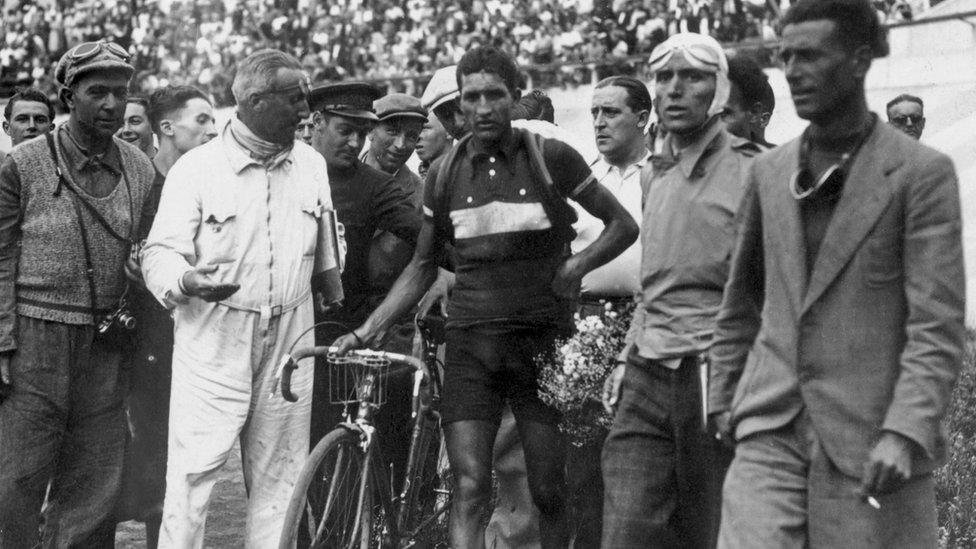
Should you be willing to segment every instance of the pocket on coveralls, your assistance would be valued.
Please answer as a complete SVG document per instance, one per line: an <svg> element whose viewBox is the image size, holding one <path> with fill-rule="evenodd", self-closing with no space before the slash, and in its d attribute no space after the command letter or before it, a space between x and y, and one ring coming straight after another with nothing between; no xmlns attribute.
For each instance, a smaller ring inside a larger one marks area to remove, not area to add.
<svg viewBox="0 0 976 549"><path fill-rule="evenodd" d="M230 205L221 205L204 212L202 226L200 230L200 259L206 264L231 263L237 258L237 214L236 209Z"/></svg>

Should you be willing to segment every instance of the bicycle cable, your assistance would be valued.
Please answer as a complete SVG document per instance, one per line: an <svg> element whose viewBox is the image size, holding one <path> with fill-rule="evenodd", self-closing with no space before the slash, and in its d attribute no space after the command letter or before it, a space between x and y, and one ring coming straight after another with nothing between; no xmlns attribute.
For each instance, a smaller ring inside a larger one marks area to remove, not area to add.
<svg viewBox="0 0 976 549"><path fill-rule="evenodd" d="M348 333L351 331L347 325L343 323L335 321L321 321L314 324L310 327L299 334L289 347L286 354L290 355L300 340L309 332L320 326L330 325L340 327ZM413 367L402 364L396 367L391 367L383 377L388 377L407 370L413 371Z"/></svg>
<svg viewBox="0 0 976 549"><path fill-rule="evenodd" d="M347 325L343 323L335 321L320 321L322 322L315 323L310 327L299 334L288 348L287 354L290 355L300 340L311 331L320 326L333 325L351 331Z"/></svg>

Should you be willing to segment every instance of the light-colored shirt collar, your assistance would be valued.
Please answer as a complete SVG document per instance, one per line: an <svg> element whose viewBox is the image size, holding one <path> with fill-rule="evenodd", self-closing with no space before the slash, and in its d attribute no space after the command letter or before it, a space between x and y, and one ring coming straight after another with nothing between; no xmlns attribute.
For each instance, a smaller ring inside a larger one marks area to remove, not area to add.
<svg viewBox="0 0 976 549"><path fill-rule="evenodd" d="M693 174L701 159L722 143L717 142L721 136L727 135L724 126L717 117L708 122L709 126L703 135L690 145L676 154L673 143L673 136L669 135L666 139L662 155L676 160L680 170L686 179L691 179Z"/></svg>
<svg viewBox="0 0 976 549"><path fill-rule="evenodd" d="M620 174L620 178L624 178L633 173L642 170L651 157L651 152L645 149L645 154L635 162L627 166L622 172L615 166L606 161L603 155L599 155L595 161L591 164L591 171L598 180L601 180L612 171L617 170Z"/></svg>
<svg viewBox="0 0 976 549"><path fill-rule="evenodd" d="M104 170L115 176L122 174L122 167L120 155L117 144L114 137L104 152L93 154L83 148L79 142L75 140L66 124L62 124L57 127L55 134L59 138L62 150L67 158L67 162L76 174L85 172L86 170L93 171Z"/></svg>

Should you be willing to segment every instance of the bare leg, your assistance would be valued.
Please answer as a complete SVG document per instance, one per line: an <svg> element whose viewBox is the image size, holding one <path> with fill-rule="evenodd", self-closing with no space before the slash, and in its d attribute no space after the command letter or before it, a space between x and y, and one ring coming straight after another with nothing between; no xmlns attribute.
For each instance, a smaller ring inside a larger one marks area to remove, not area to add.
<svg viewBox="0 0 976 549"><path fill-rule="evenodd" d="M566 511L565 450L564 442L555 425L523 419L516 417L521 440L524 448L529 488L540 515L539 521L541 544L542 548L564 548L568 546L569 540Z"/></svg>
<svg viewBox="0 0 976 549"><path fill-rule="evenodd" d="M484 531L482 520L490 501L491 489L491 470L493 442L498 428L497 423L480 420L463 420L450 423L444 427L447 449L455 484L449 528L451 547L469 549L479 549L484 547Z"/></svg>

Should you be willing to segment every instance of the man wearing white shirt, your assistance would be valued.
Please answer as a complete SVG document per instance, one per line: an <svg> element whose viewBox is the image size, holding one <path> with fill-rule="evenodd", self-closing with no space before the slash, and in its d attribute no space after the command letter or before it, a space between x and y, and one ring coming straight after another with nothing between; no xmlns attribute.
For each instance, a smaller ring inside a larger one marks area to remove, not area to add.
<svg viewBox="0 0 976 549"><path fill-rule="evenodd" d="M637 79L625 76L613 76L598 82L594 90L591 112L593 116L596 143L600 156L591 166L591 170L600 183L609 189L635 219L641 218L642 195L640 175L650 156L644 137L644 128L648 125L652 104L647 87ZM635 243L617 258L584 276L582 288L584 306L602 301L609 302L629 301L640 291L639 274L641 253L639 244ZM578 235L571 245L574 251L585 247L599 235L602 225L597 219L579 210L579 220L575 226Z"/></svg>
<svg viewBox="0 0 976 549"><path fill-rule="evenodd" d="M591 171L600 183L607 188L636 220L641 218L642 200L641 173L651 156L645 145L644 128L648 125L652 104L647 86L635 78L615 75L598 82L594 89L591 110L599 158L591 164ZM570 448L567 460L567 476L574 532L575 547L598 547L601 541L603 488L600 466L600 444L592 447ZM639 243L635 243L609 263L588 273L583 279L579 313L581 317L604 314L608 305L613 310L620 310L641 291L639 278L641 251ZM602 222L577 207L579 221L574 225L578 235L571 245L574 253L590 244L602 231Z"/></svg>

